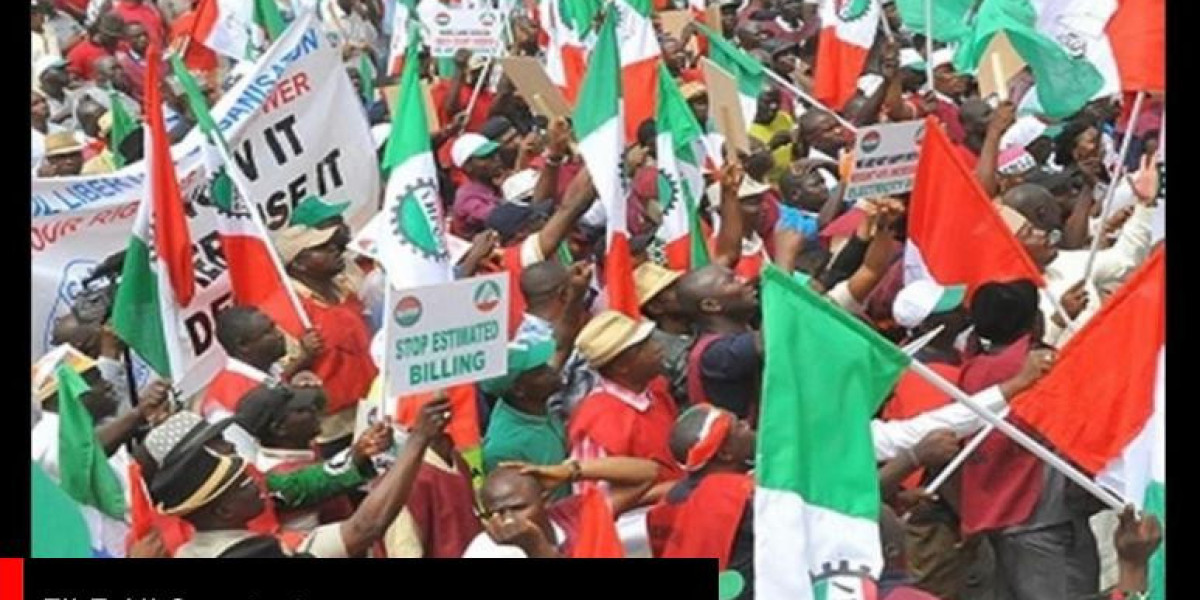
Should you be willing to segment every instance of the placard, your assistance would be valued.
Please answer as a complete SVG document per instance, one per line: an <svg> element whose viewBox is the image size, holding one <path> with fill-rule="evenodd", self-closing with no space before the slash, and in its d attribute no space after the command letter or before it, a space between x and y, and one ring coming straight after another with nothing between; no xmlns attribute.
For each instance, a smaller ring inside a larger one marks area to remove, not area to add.
<svg viewBox="0 0 1200 600"><path fill-rule="evenodd" d="M855 147L855 159L845 196L847 201L904 193L912 190L919 158L920 142L925 132L925 121L905 122L872 126L859 129Z"/></svg>
<svg viewBox="0 0 1200 600"><path fill-rule="evenodd" d="M557 117L569 118L571 114L571 107L557 86L553 84L540 61L531 57L506 57L499 60L503 73L507 75L533 112L552 120Z"/></svg>
<svg viewBox="0 0 1200 600"><path fill-rule="evenodd" d="M420 20L425 30L425 39L434 58L453 57L457 51L465 49L482 56L497 56L502 49L502 33L504 22L500 10L463 8L442 6L430 2L427 9L424 3L419 10Z"/></svg>
<svg viewBox="0 0 1200 600"><path fill-rule="evenodd" d="M748 124L746 124L736 81L732 75L710 60L704 57L701 61L710 102L710 113L714 116L718 131L724 136L728 146L727 152L733 149L746 153L750 152L749 138L747 134Z"/></svg>

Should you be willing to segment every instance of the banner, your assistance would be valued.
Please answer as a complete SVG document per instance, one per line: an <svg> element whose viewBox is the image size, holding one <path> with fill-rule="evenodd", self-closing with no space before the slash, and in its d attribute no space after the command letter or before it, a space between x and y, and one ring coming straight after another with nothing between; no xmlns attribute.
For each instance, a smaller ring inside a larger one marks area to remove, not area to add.
<svg viewBox="0 0 1200 600"><path fill-rule="evenodd" d="M435 58L453 57L458 50L465 49L482 56L497 56L502 48L502 31L504 24L501 11L486 9L462 8L443 6L436 2L423 2L418 11L421 23L426 32L424 38Z"/></svg>
<svg viewBox="0 0 1200 600"><path fill-rule="evenodd" d="M138 206L143 196L144 161L112 174L32 180L31 253L31 361L48 351L55 320L68 313L83 287L83 281L102 260L127 248ZM176 165L181 193L185 199L194 248L194 262L197 292L190 305L182 311L180 327L188 339L183 354L189 368L175 384L185 397L201 390L222 366L226 357L215 336L215 314L232 305L232 295L216 226L215 213L205 193L203 160L197 148L183 154L176 149ZM139 385L143 384L148 373L138 373Z"/></svg>
<svg viewBox="0 0 1200 600"><path fill-rule="evenodd" d="M507 368L507 322L509 295L507 276L501 273L461 280L450 283L392 292L392 304L387 307L385 372L388 383L388 397L434 390L504 375Z"/></svg>
<svg viewBox="0 0 1200 600"><path fill-rule="evenodd" d="M310 12L299 17L259 60L213 107L212 113L230 146L232 158L250 186L249 195L257 201L264 225L273 233L285 227L296 205L311 194L333 202L351 202L345 218L353 230L361 228L375 212L381 194L378 162L365 111L346 72L340 53L321 33L321 26ZM189 148L202 142L202 134L195 128L181 144Z"/></svg>
<svg viewBox="0 0 1200 600"><path fill-rule="evenodd" d="M855 160L845 195L845 201L903 193L913 189L919 155L919 145L924 133L924 121L912 121L900 123L880 125L861 128L858 132L854 156Z"/></svg>

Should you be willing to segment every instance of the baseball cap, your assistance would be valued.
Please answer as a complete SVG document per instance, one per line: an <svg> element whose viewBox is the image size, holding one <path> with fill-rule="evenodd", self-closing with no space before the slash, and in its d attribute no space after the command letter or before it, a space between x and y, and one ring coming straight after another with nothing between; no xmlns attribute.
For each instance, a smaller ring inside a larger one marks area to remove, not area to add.
<svg viewBox="0 0 1200 600"><path fill-rule="evenodd" d="M755 180L748 176L742 178L742 181L738 191L738 199L744 199L763 194L770 190L770 186Z"/></svg>
<svg viewBox="0 0 1200 600"><path fill-rule="evenodd" d="M948 312L962 305L966 292L966 286L962 285L942 286L929 279L921 279L906 286L898 293L893 303L893 317L897 324L908 329L915 329L931 315Z"/></svg>
<svg viewBox="0 0 1200 600"><path fill-rule="evenodd" d="M456 140L451 149L451 156L454 166L462 168L470 158L488 157L498 149L498 144L477 133L465 133Z"/></svg>
<svg viewBox="0 0 1200 600"><path fill-rule="evenodd" d="M943 48L933 52L930 62L933 69L936 69L941 66L949 64L949 65L953 66L954 50L950 48Z"/></svg>
<svg viewBox="0 0 1200 600"><path fill-rule="evenodd" d="M285 417L288 412L309 408L322 409L326 401L323 391L319 388L293 388L282 386L261 384L246 394L239 403L234 420L245 430L258 439L262 439L272 425Z"/></svg>
<svg viewBox="0 0 1200 600"><path fill-rule="evenodd" d="M290 263L304 250L322 245L332 239L337 232L337 227L330 227L322 229L317 229L304 225L294 225L286 228L276 237L275 244L285 265Z"/></svg>
<svg viewBox="0 0 1200 600"><path fill-rule="evenodd" d="M503 240L508 240L518 234L523 226L533 219L547 215L549 211L549 202L532 205L518 203L504 202L495 207L489 214L485 222L486 227L497 232Z"/></svg>
<svg viewBox="0 0 1200 600"><path fill-rule="evenodd" d="M311 227L315 227L319 224L332 218L341 216L349 206L350 202L334 203L328 203L323 199L314 195L310 195L300 202L293 212L288 224L292 226L301 225Z"/></svg>
<svg viewBox="0 0 1200 600"><path fill-rule="evenodd" d="M505 179L501 186L502 193L506 202L518 204L528 204L532 196L540 176L539 170L531 169L525 169L517 172Z"/></svg>
<svg viewBox="0 0 1200 600"><path fill-rule="evenodd" d="M1031 115L1018 117L1015 121L1001 137L1000 148L1015 146L1025 147L1046 133L1047 125L1037 118Z"/></svg>
<svg viewBox="0 0 1200 600"><path fill-rule="evenodd" d="M548 365L556 350L556 344L552 337L535 337L531 336L524 339L519 338L507 344L507 355L508 365L506 373L501 376L480 382L480 388L485 392L494 396L501 396L508 392L522 374L544 366Z"/></svg>
<svg viewBox="0 0 1200 600"><path fill-rule="evenodd" d="M912 48L902 48L899 53L899 63L900 67L920 71L924 71L925 67L924 59L918 51Z"/></svg>
<svg viewBox="0 0 1200 600"><path fill-rule="evenodd" d="M69 64L64 59L56 55L43 55L33 64L33 74L35 79L39 79L45 71L55 67L65 67Z"/></svg>

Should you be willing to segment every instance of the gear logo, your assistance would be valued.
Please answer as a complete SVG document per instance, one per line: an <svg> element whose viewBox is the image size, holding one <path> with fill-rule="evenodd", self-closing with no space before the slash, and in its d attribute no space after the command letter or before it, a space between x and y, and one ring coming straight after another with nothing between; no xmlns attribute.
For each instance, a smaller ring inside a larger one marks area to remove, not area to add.
<svg viewBox="0 0 1200 600"><path fill-rule="evenodd" d="M834 8L839 19L843 21L850 22L856 21L864 17L870 8L872 0L835 0L835 4Z"/></svg>
<svg viewBox="0 0 1200 600"><path fill-rule="evenodd" d="M672 212L679 203L680 186L670 173L660 168L657 172L657 186L658 198L664 214L668 214Z"/></svg>
<svg viewBox="0 0 1200 600"><path fill-rule="evenodd" d="M393 209L391 220L393 231L401 244L412 247L417 253L430 260L448 260L449 253L445 246L443 226L438 207L439 199L435 180L420 179L407 187Z"/></svg>

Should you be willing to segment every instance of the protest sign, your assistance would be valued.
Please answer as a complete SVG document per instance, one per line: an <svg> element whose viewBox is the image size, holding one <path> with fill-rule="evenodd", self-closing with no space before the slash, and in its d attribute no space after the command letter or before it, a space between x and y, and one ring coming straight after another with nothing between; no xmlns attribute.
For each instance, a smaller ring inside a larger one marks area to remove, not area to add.
<svg viewBox="0 0 1200 600"><path fill-rule="evenodd" d="M440 389L457 384L468 383L503 375L507 367L507 320L509 296L507 275L493 274L437 285L391 292L391 304L385 308L387 332L385 354L388 397Z"/></svg>
<svg viewBox="0 0 1200 600"><path fill-rule="evenodd" d="M725 70L707 58L701 60L710 102L710 113L714 115L718 131L724 136L727 143L727 152L735 151L750 152L748 132L748 126L745 122L736 80Z"/></svg>
<svg viewBox="0 0 1200 600"><path fill-rule="evenodd" d="M660 20L663 32L677 40L682 39L682 33L687 24L692 21L692 14L687 10L673 10L669 11L663 11L659 13Z"/></svg>
<svg viewBox="0 0 1200 600"><path fill-rule="evenodd" d="M1026 65L1011 45L1007 35L1003 32L998 32L992 39L982 56L977 77L981 96L984 100L994 96L999 100L1003 101L1009 98L1008 89L1010 80L1020 72Z"/></svg>
<svg viewBox="0 0 1200 600"><path fill-rule="evenodd" d="M846 201L896 194L911 191L913 187L919 155L919 145L924 133L924 121L912 121L899 123L872 126L859 129L855 148L854 163L845 196Z"/></svg>
<svg viewBox="0 0 1200 600"><path fill-rule="evenodd" d="M532 111L549 119L560 117L569 118L571 114L571 107L562 94L561 90L553 84L539 60L529 57L507 57L499 60L503 73L508 76L520 94L526 101Z"/></svg>
<svg viewBox="0 0 1200 600"><path fill-rule="evenodd" d="M504 22L500 11L483 8L450 7L431 2L422 4L419 10L420 21L426 32L425 39L430 48L431 54L434 58L451 57L458 51L464 49L481 56L496 56L503 49L501 36Z"/></svg>
<svg viewBox="0 0 1200 600"><path fill-rule="evenodd" d="M143 189L145 163L140 161L116 173L92 176L34 179L31 183L31 360L49 350L54 321L67 313L83 288L83 282L101 260L127 248ZM181 311L179 328L186 370L174 384L186 397L201 390L224 363L225 355L215 336L216 314L234 303L216 224L215 214L205 194L205 174L200 151L184 153L176 152L176 166L182 194L186 201L193 249L197 293L190 304Z"/></svg>
<svg viewBox="0 0 1200 600"><path fill-rule="evenodd" d="M248 196L256 199L264 225L273 233L285 227L296 205L311 194L333 202L351 202L344 217L353 229L361 228L376 211L380 188L377 159L366 114L341 61L341 55L320 32L320 25L310 13L300 16L239 81L220 100L211 111L230 147L232 156L249 187ZM195 129L182 144L200 144L201 133Z"/></svg>

